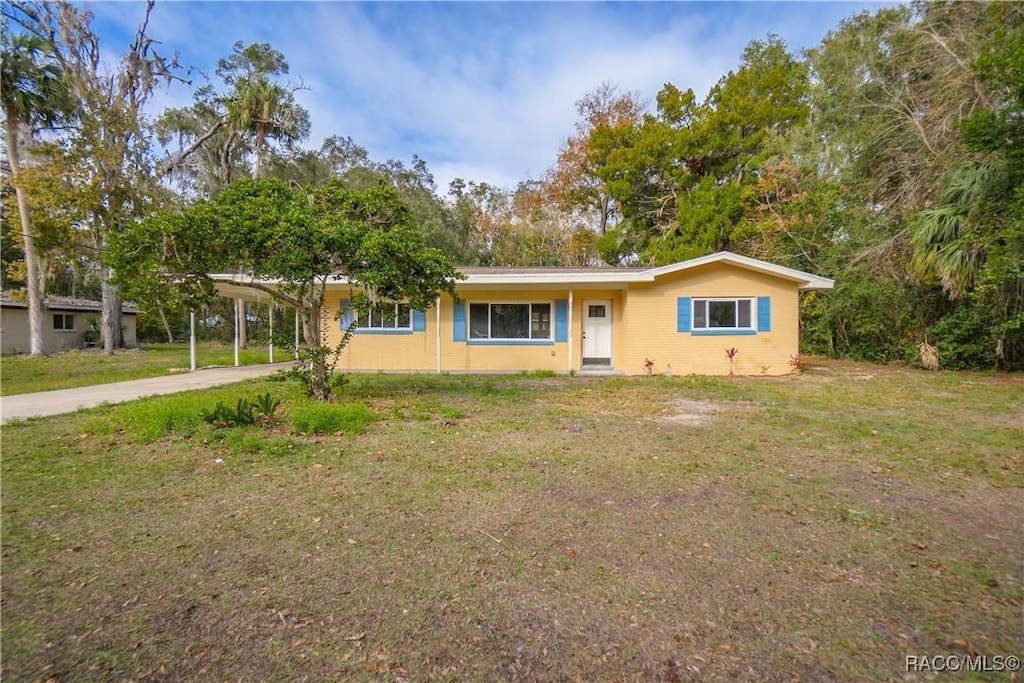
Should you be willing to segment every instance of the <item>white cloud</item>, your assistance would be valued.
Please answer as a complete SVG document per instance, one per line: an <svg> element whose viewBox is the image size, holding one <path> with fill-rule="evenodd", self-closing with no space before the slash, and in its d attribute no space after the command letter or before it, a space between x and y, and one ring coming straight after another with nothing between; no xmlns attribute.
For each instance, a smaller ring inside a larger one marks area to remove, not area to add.
<svg viewBox="0 0 1024 683"><path fill-rule="evenodd" d="M369 150L374 159L396 158L408 161L415 153L427 161L442 192L454 176L510 187L528 176L538 177L553 163L561 141L573 132L576 99L603 82L612 81L652 102L666 81L695 91L699 97L737 62L746 42L775 31L795 50L814 45L843 18L863 7L850 4L796 3L679 3L581 4L403 3L355 4L328 2L261 3L231 2L158 2L150 29L166 51L181 50L182 60L212 75L217 59L228 55L235 40L268 42L288 58L293 82L301 79L309 88L296 96L310 112L313 128L309 146L316 147L329 135L349 136ZM124 10L135 5L95 3L110 31L135 31L139 13ZM191 99L187 88L158 94L156 101L181 106Z"/></svg>

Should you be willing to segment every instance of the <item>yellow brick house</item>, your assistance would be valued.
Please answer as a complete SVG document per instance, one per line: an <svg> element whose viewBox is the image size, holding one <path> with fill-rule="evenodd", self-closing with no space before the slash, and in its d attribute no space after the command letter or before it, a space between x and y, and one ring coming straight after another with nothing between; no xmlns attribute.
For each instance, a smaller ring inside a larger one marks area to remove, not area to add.
<svg viewBox="0 0 1024 683"><path fill-rule="evenodd" d="M351 286L343 280L328 285L324 315L331 321L327 344L336 343L343 331L355 320L355 332L337 367L343 371L476 372L548 371L587 373L702 375L747 374L782 375L792 371L790 360L799 353L799 293L833 287L831 279L727 252L721 252L670 265L652 268L461 268L466 278L457 284L458 300L443 294L429 310L418 311L401 304L378 307L363 316L348 308ZM240 297L238 288L221 286L223 294ZM736 349L731 362L725 349Z"/></svg>

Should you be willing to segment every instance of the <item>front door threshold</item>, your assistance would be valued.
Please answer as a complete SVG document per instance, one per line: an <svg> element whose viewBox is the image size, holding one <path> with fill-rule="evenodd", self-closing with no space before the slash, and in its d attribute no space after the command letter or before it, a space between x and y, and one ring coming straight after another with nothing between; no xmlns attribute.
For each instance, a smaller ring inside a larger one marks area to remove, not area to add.
<svg viewBox="0 0 1024 683"><path fill-rule="evenodd" d="M586 376L620 376L625 374L623 371L617 370L609 364L596 364L586 363L581 366L577 375Z"/></svg>

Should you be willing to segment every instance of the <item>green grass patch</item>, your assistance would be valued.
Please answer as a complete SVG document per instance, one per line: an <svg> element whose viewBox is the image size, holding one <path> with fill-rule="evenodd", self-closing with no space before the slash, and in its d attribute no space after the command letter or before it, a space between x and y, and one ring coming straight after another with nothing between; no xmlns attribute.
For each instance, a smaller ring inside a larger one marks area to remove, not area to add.
<svg viewBox="0 0 1024 683"><path fill-rule="evenodd" d="M190 366L190 352L187 344L147 344L139 349L127 350L108 355L96 350L71 351L40 358L6 355L0 357L0 395L4 396L43 391L72 388L152 377L164 376L173 371L186 371ZM198 367L227 366L234 364L234 347L219 344L205 343L197 346L197 363ZM242 366L269 362L268 347L251 346L240 350L239 361ZM285 352L275 352L275 361L284 361L290 358Z"/></svg>
<svg viewBox="0 0 1024 683"><path fill-rule="evenodd" d="M119 434L126 440L136 443L148 443L172 434L185 438L191 438L197 434L206 436L216 428L203 418L219 405L237 406L240 400L256 407L263 401L296 400L298 388L264 380L256 381L205 390L149 397L126 403L84 411L85 417L82 422L83 433L92 434ZM272 426L275 422L272 416L277 410L276 405L270 417L254 408L255 416L263 426Z"/></svg>
<svg viewBox="0 0 1024 683"><path fill-rule="evenodd" d="M290 438L278 436L268 436L263 430L254 428L235 427L221 432L214 438L220 440L231 453L240 454L254 454L272 458L279 458L293 455L300 450L298 443Z"/></svg>
<svg viewBox="0 0 1024 683"><path fill-rule="evenodd" d="M362 434L375 418L369 407L361 403L326 403L310 402L294 406L289 413L289 421L294 431L303 434L333 434L337 433L354 434Z"/></svg>
<svg viewBox="0 0 1024 683"><path fill-rule="evenodd" d="M1019 650L1024 520L1024 382L1015 375L930 373L861 364L813 362L804 376L781 378L454 376L353 375L338 404L311 403L296 385L261 381L4 425L0 504L3 545L3 674L12 680L560 680L903 679L908 653L1014 654ZM199 420L199 410L269 393L282 400L277 420L241 427L215 427Z"/></svg>

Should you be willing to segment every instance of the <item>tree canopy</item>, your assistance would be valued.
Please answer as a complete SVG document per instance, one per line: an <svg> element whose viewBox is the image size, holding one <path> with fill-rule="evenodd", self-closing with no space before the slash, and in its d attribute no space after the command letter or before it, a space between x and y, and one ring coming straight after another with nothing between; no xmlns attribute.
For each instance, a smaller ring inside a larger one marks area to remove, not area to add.
<svg viewBox="0 0 1024 683"><path fill-rule="evenodd" d="M367 307L372 302L407 302L414 308L427 309L441 292L453 293L457 274L454 264L443 252L425 245L409 210L395 189L383 182L359 191L334 180L312 189L296 188L278 180L237 179L212 199L198 201L179 211L157 214L136 224L115 238L111 257L126 291L140 300L167 307L194 306L212 297L215 288L211 273L236 273L254 276L255 282L239 277L247 285L263 290L268 296L300 311L307 346L315 352L322 347L324 319L323 308L327 282L344 278L352 285L354 305ZM318 398L326 398L324 378L320 377Z"/></svg>
<svg viewBox="0 0 1024 683"><path fill-rule="evenodd" d="M921 343L934 343L944 367L1024 367L1024 124L1024 8L1018 3L915 3L855 14L841 22L813 48L796 54L775 34L749 41L733 68L702 95L684 82L667 83L656 93L627 92L614 83L584 84L576 103L578 120L552 155L549 171L506 188L460 177L440 192L424 158L379 160L343 130L307 148L311 120L294 96L305 84L291 76L286 56L268 43L238 43L218 62L215 81L195 82L191 106L166 110L151 123L142 112L159 78L175 78L176 63L154 53L146 32L149 12L117 69L103 71L89 13L69 3L16 2L3 9L20 33L54 41L48 54L85 115L54 137L51 158L18 177L33 219L47 233L64 230L69 239L39 242L74 247L90 234L93 244L72 256L65 246L50 252L52 261L73 260L104 275L116 261L120 280L151 311L176 315L210 292L202 270L242 268L255 274L350 271L381 296L407 290L387 264L403 269L433 249L450 263L500 265L662 264L725 249L834 277L837 287L802 298L802 342L806 351L880 360L914 361ZM347 224L372 225L387 214L390 230L368 234L360 258L375 258L375 270L362 273L338 255L357 253L339 242ZM106 259L108 237L129 229L138 248ZM37 253L41 280L60 288L70 268L53 268ZM6 87L4 97L29 98L35 91L28 83ZM210 230L210 222L235 229L247 242ZM329 219L335 227L306 234L295 226L320 224ZM383 214L353 214L372 199ZM159 161L149 141L155 139L171 150ZM17 259L19 243L10 242L3 253ZM245 184L240 177L277 182ZM179 257L195 271L173 265Z"/></svg>

